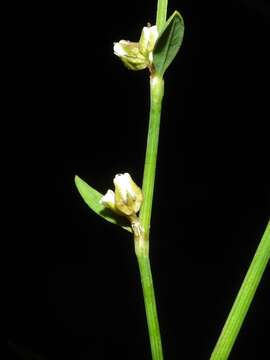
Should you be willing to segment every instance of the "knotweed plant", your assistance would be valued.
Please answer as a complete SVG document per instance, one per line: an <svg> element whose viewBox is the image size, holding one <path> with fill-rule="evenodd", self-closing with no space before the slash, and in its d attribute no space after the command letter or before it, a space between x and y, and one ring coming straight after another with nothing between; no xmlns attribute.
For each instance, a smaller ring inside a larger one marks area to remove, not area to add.
<svg viewBox="0 0 270 360"><path fill-rule="evenodd" d="M158 0L156 20L156 25L147 24L141 31L141 35L137 42L124 40L114 43L113 50L127 69L134 71L148 69L150 84L150 108L149 125L142 188L135 184L130 173L116 174L113 180L115 190L108 190L104 196L76 175L75 180L76 186L85 202L93 211L106 220L120 226L129 233L133 235L135 252L138 262L141 279L152 356L152 360L163 360L163 354L153 282L149 257L150 227L156 167L162 101L164 93L164 75L181 47L184 34L184 20L177 10L167 19L167 0ZM212 360L224 360L228 358L270 257L270 222L269 222L235 301L215 347L210 358Z"/></svg>

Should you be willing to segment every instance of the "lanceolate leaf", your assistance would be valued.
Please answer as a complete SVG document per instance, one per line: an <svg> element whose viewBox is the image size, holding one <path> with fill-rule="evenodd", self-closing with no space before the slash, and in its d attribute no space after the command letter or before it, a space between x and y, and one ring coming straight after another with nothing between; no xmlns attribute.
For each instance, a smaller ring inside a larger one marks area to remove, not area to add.
<svg viewBox="0 0 270 360"><path fill-rule="evenodd" d="M155 47L153 51L153 61L155 68L156 72L162 77L169 66L175 57L181 46L183 38L184 32L184 23L183 19L178 11L175 11L166 23L164 28L157 40Z"/></svg>
<svg viewBox="0 0 270 360"><path fill-rule="evenodd" d="M128 224L128 221L123 217L119 216L109 209L100 204L100 200L103 195L89 185L78 176L75 176L75 183L78 190L83 199L90 208L98 215L102 217L111 223L116 224L120 226L126 230L132 232L131 228Z"/></svg>

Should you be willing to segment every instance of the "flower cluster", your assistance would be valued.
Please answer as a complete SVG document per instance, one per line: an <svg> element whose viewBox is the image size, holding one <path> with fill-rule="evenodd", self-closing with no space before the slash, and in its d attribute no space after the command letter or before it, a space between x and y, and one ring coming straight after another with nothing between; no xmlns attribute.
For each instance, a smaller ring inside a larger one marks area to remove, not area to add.
<svg viewBox="0 0 270 360"><path fill-rule="evenodd" d="M143 195L141 190L134 182L131 177L129 173L125 173L116 175L113 181L115 186L115 192L108 190L106 194L101 198L100 202L106 207L112 210L121 215L129 217L136 214L140 209L143 199Z"/></svg>
<svg viewBox="0 0 270 360"><path fill-rule="evenodd" d="M132 70L141 70L147 68L151 68L153 63L153 52L158 36L157 26L148 26L143 28L139 42L131 42L126 40L122 40L119 42L114 43L114 52L122 61L126 67Z"/></svg>

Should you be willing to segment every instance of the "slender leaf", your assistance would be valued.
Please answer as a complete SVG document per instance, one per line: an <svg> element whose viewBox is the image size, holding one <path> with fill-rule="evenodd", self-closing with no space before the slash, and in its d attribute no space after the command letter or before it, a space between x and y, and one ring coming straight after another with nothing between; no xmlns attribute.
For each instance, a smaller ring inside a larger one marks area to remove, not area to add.
<svg viewBox="0 0 270 360"><path fill-rule="evenodd" d="M184 32L184 22L182 17L178 11L175 11L166 23L164 28L157 40L153 53L153 60L156 72L162 77L169 66L175 57L181 46L183 40Z"/></svg>
<svg viewBox="0 0 270 360"><path fill-rule="evenodd" d="M89 185L78 176L75 176L75 183L78 190L83 199L88 206L98 215L102 217L108 221L112 223L120 226L126 230L130 232L132 231L128 223L127 219L116 214L112 211L101 204L100 201L103 195Z"/></svg>

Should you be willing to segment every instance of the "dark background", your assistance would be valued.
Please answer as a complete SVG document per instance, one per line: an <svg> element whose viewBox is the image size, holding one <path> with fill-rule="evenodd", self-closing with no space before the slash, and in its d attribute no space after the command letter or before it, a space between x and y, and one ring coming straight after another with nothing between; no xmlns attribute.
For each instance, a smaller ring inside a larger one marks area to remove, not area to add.
<svg viewBox="0 0 270 360"><path fill-rule="evenodd" d="M126 70L112 52L113 42L125 38L136 41L143 26L155 19L155 1L117 2L38 3L13 9L20 21L14 40L15 57L14 78L15 101L12 109L11 169L15 174L13 212L9 240L11 247L8 270L9 278L8 307L9 359L39 359L33 353L40 354L40 359L134 359L149 360L150 356L142 297L132 239L128 234L94 215L81 200L74 186L75 173L103 193L109 188L116 173L129 171L137 183L141 185L148 117L148 71L136 72ZM169 5L169 15L175 9L180 10L186 22L186 33L180 53L166 74L166 89L162 120L151 238L151 257L164 347L165 359L208 359L269 218L269 142L267 138L269 118L269 8L264 1L171 1ZM269 270L265 275L231 355L232 360L265 359L269 357Z"/></svg>

